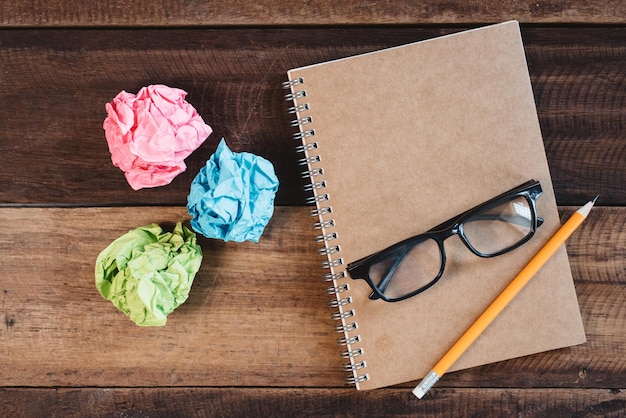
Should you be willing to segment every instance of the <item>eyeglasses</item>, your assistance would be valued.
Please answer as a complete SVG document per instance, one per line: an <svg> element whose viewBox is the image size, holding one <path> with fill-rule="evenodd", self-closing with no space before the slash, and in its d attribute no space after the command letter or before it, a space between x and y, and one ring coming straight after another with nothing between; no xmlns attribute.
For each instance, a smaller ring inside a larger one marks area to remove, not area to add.
<svg viewBox="0 0 626 418"><path fill-rule="evenodd" d="M421 293L435 284L442 276L445 268L446 260L444 241L454 235L459 235L460 239L471 252L480 257L486 258L498 256L517 248L532 238L536 230L544 221L536 215L536 199L543 193L539 181L530 180L437 226L426 232L404 240L369 256L348 264L347 270L352 278L365 280L373 290L370 299L382 299L389 302L399 301Z"/></svg>

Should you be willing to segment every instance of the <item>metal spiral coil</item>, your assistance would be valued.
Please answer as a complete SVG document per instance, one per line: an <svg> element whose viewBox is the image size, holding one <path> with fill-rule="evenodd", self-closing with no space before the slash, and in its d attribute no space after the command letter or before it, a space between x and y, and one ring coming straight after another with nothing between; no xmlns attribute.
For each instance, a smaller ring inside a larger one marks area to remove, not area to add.
<svg viewBox="0 0 626 418"><path fill-rule="evenodd" d="M319 155L313 155L315 156L311 156L303 158L298 160L298 164L301 165L307 165L321 161L321 156Z"/></svg>
<svg viewBox="0 0 626 418"><path fill-rule="evenodd" d="M337 286L332 286L327 288L326 290L327 294L331 295L335 295L343 292L349 290L349 286L348 283Z"/></svg>
<svg viewBox="0 0 626 418"><path fill-rule="evenodd" d="M364 360L357 363L345 363L343 367L345 371L354 371L359 370L366 367L366 363Z"/></svg>
<svg viewBox="0 0 626 418"><path fill-rule="evenodd" d="M325 256L339 252L341 250L340 246L336 245L335 246L327 247L320 248L318 251L318 254L322 256Z"/></svg>
<svg viewBox="0 0 626 418"><path fill-rule="evenodd" d="M342 272L334 273L330 272L323 275L323 277L324 281L329 282L338 280L343 278L347 276L346 275L345 271L340 271Z"/></svg>
<svg viewBox="0 0 626 418"><path fill-rule="evenodd" d="M313 223L312 227L314 230L328 228L333 227L336 225L334 220L330 219L332 220L321 221L323 222L317 222Z"/></svg>
<svg viewBox="0 0 626 418"><path fill-rule="evenodd" d="M354 316L354 310L350 310L346 311L339 311L332 314L331 317L334 320L341 320Z"/></svg>
<svg viewBox="0 0 626 418"><path fill-rule="evenodd" d="M326 268L331 269L329 268L334 267L342 265L344 262L342 258L338 258L340 259L329 260L323 261L321 264L322 268Z"/></svg>
<svg viewBox="0 0 626 418"><path fill-rule="evenodd" d="M313 204L313 203L325 201L329 200L329 195L327 194L321 194L319 195L315 195L306 199L308 205L309 204Z"/></svg>
<svg viewBox="0 0 626 418"><path fill-rule="evenodd" d="M345 380L348 384L355 384L369 380L369 375L365 374L364 375L354 376L347 377Z"/></svg>
<svg viewBox="0 0 626 418"><path fill-rule="evenodd" d="M302 77L300 77L298 78L293 80L289 80L282 83L283 88L285 89L289 89L294 86L305 83Z"/></svg>
<svg viewBox="0 0 626 418"><path fill-rule="evenodd" d="M308 151L313 150L318 148L318 143L316 142L306 144L296 147L296 152L299 152L304 153Z"/></svg>
<svg viewBox="0 0 626 418"><path fill-rule="evenodd" d="M296 92L290 93L286 95L285 94L285 99L289 101L293 101L293 100L302 98L306 96L306 91L298 91Z"/></svg>
<svg viewBox="0 0 626 418"><path fill-rule="evenodd" d="M334 328L335 332L339 333L343 333L352 331L358 328L358 324L356 322L352 322L354 323L340 324L336 325Z"/></svg>
<svg viewBox="0 0 626 418"><path fill-rule="evenodd" d="M291 122L291 126L294 127L303 125L307 124L312 123L312 117L308 116L303 118L297 119Z"/></svg>
<svg viewBox="0 0 626 418"><path fill-rule="evenodd" d="M358 349L350 351L344 351L340 353L340 356L343 358L352 358L357 357L363 355L363 349L359 348Z"/></svg>
<svg viewBox="0 0 626 418"><path fill-rule="evenodd" d="M304 190L308 192L311 191L323 188L325 188L327 185L326 181L322 181L320 182L316 182L308 183L308 184L304 186Z"/></svg>
<svg viewBox="0 0 626 418"><path fill-rule="evenodd" d="M341 299L335 299L329 300L328 305L333 308L341 306L344 306L349 304L352 303L352 298L348 296L348 297Z"/></svg>
<svg viewBox="0 0 626 418"><path fill-rule="evenodd" d="M287 110L288 114L296 114L296 113L310 110L309 104L307 103L306 103L296 106L289 107Z"/></svg>
<svg viewBox="0 0 626 418"><path fill-rule="evenodd" d="M321 168L315 168L317 169L313 169L302 172L301 175L302 178L307 178L316 176L324 174L323 173L323 169Z"/></svg>
<svg viewBox="0 0 626 418"><path fill-rule="evenodd" d="M343 258L336 256L341 254L341 246L329 243L338 239L335 220L327 217L332 214L332 202L329 194L321 191L328 186L324 178L324 169L319 166L322 160L319 143L315 141L307 142L309 138L315 136L315 122L310 113L311 107L308 103L297 102L307 97L305 81L301 76L293 80L289 80L283 83L283 88L290 91L285 96L286 100L293 101L293 105L287 109L288 114L297 115L291 123L291 127L298 127L299 131L293 134L293 138L303 144L296 146L296 151L305 155L297 162L302 166L307 168L301 173L303 179L309 179L309 183L303 188L307 192L311 192L312 196L306 199L307 204L316 206L309 211L310 216L318 218L313 224L313 229L320 230L321 234L315 237L316 241L325 245L317 251L319 255L327 258L321 263L321 267L330 270L323 275L323 280L332 284L326 290L327 294L336 296L327 303L332 308L338 309L330 316L339 323L334 327L334 331L344 335L337 340L338 344L348 348L340 353L342 358L350 360L342 368L351 375L345 380L353 385L370 379L367 374L356 373L367 366L365 360L357 361L353 358L364 355L361 347L354 347L362 340L359 334L354 335L358 327L358 321L348 319L355 316L355 310L348 307L353 301L349 293L350 285L338 282L347 277L346 269L338 269L345 264ZM317 180L318 175L321 179Z"/></svg>
<svg viewBox="0 0 626 418"><path fill-rule="evenodd" d="M326 242L331 241L335 239L337 239L338 236L337 233L331 233L327 234L321 235L315 237L316 242Z"/></svg>
<svg viewBox="0 0 626 418"><path fill-rule="evenodd" d="M316 217L330 214L332 212L332 208L330 207L322 207L324 208L319 208L311 209L309 213L311 217Z"/></svg>
<svg viewBox="0 0 626 418"><path fill-rule="evenodd" d="M347 346L355 343L360 342L360 337L361 336L357 335L349 338L341 338L337 339L338 346L339 345L343 345Z"/></svg>
<svg viewBox="0 0 626 418"><path fill-rule="evenodd" d="M307 130L306 130L295 133L292 136L294 140L303 140L307 138L315 135L315 130L311 129Z"/></svg>

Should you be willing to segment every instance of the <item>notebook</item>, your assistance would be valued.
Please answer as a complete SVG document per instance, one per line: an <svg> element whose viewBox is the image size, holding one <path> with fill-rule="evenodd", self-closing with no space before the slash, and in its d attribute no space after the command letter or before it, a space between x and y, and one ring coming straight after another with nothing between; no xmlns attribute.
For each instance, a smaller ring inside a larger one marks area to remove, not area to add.
<svg viewBox="0 0 626 418"><path fill-rule="evenodd" d="M290 70L284 87L289 90L288 99L293 101L295 137L302 140L304 176L311 179L314 227L319 230L320 251L334 311L348 381L365 390L421 379L560 226L559 217L536 110L518 22L511 21L401 46ZM447 264L443 277L432 288L407 300L392 303L368 299L371 290L365 281L350 279L345 265L428 229L532 178L540 181L544 190L537 203L538 215L546 220L531 240L508 254L486 259L474 256L454 237L446 241ZM563 246L449 371L458 370L582 343L586 340L566 250Z"/></svg>

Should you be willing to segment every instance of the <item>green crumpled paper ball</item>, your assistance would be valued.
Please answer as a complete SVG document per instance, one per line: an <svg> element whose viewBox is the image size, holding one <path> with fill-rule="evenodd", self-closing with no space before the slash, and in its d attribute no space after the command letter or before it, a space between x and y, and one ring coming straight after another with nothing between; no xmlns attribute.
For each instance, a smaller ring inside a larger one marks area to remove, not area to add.
<svg viewBox="0 0 626 418"><path fill-rule="evenodd" d="M196 242L196 234L178 222L172 233L166 232L157 224L153 224L134 229L116 239L100 253L96 261L95 272L96 287L104 298L109 300L136 324L142 326L165 326L167 315L187 300L195 275L199 269L202 258L201 248Z"/></svg>

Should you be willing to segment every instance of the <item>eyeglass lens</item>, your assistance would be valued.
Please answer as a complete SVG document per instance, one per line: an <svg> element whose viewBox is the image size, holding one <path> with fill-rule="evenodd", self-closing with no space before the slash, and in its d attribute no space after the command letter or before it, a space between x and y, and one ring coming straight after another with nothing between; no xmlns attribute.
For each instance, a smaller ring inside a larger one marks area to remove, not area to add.
<svg viewBox="0 0 626 418"><path fill-rule="evenodd" d="M391 254L386 258L370 267L370 279L387 298L398 298L425 286L437 277L442 266L441 252L438 243L434 239L428 238L413 246L404 254Z"/></svg>
<svg viewBox="0 0 626 418"><path fill-rule="evenodd" d="M527 199L520 196L512 200L477 214L463 222L463 233L469 244L478 252L484 255L491 255L511 248L527 237L532 232L532 210Z"/></svg>
<svg viewBox="0 0 626 418"><path fill-rule="evenodd" d="M391 299L400 298L428 285L440 276L443 268L442 256L442 250L436 240L432 238L426 238L411 247L392 254L370 267L370 279L382 294ZM476 214L464 221L461 227L461 232L467 241L475 250L483 255L488 256L510 249L526 238L533 231L533 220L532 209L527 199L523 197L516 197L511 200Z"/></svg>

